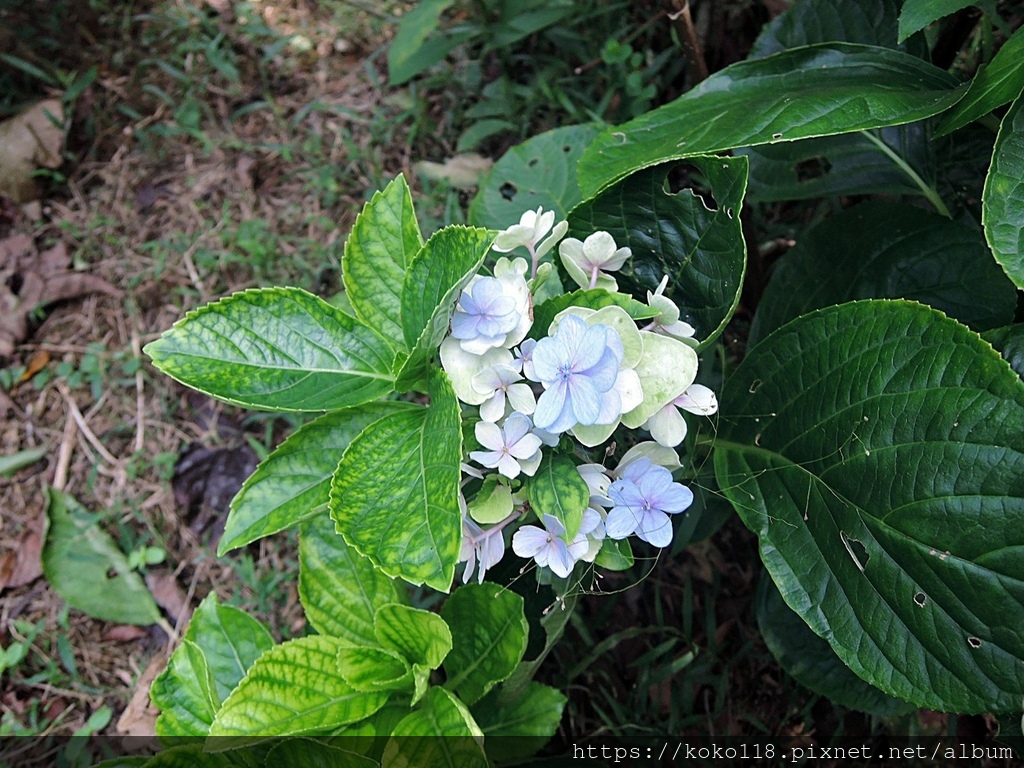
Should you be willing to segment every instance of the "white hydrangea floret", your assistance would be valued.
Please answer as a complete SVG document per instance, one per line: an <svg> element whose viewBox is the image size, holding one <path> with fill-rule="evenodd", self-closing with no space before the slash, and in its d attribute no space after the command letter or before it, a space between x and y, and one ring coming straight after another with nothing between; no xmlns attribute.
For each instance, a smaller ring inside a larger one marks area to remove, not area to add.
<svg viewBox="0 0 1024 768"><path fill-rule="evenodd" d="M663 407L646 421L643 426L660 445L671 447L678 445L684 440L687 433L687 425L679 409L681 409L696 415L709 416L717 412L718 404L716 396L710 388L699 384L691 384L684 392Z"/></svg>
<svg viewBox="0 0 1024 768"><path fill-rule="evenodd" d="M654 293L648 292L648 305L660 313L653 319L650 328L653 332L672 337L691 344L696 331L690 324L680 320L680 311L677 305L664 294L668 281L669 276L665 275Z"/></svg>
<svg viewBox="0 0 1024 768"><path fill-rule="evenodd" d="M495 239L491 249L503 253L509 252L518 247L524 247L530 252L535 262L548 252L558 240L563 237L568 228L568 222L564 221L554 225L555 211L544 212L541 206L535 211L527 211L523 213L518 223L500 232ZM542 240L548 232L552 232L546 239Z"/></svg>
<svg viewBox="0 0 1024 768"><path fill-rule="evenodd" d="M617 291L617 282L608 272L619 270L631 255L631 249L627 247L617 248L614 238L608 232L599 231L590 235L582 242L575 238L567 238L558 246L562 263L571 278L583 289L600 288L612 291Z"/></svg>

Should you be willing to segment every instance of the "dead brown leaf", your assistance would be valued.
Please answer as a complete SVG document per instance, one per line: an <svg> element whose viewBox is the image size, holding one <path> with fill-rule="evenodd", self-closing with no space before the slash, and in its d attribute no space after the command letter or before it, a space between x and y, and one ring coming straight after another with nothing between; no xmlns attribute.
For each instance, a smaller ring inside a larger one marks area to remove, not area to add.
<svg viewBox="0 0 1024 768"><path fill-rule="evenodd" d="M246 478L255 470L258 460L250 447L244 443L234 448L208 449L197 443L192 443L182 452L175 467L171 483L176 502L196 516L191 525L193 531L202 531L227 511L231 500L241 487Z"/></svg>
<svg viewBox="0 0 1024 768"><path fill-rule="evenodd" d="M129 642L140 639L148 634L148 630L146 628L134 625L116 625L107 629L102 636L103 640L109 642Z"/></svg>
<svg viewBox="0 0 1024 768"><path fill-rule="evenodd" d="M155 722L160 710L151 704L149 693L150 686L157 676L164 670L167 660L167 655L165 651L154 656L136 683L136 688L132 697L118 721L116 727L119 734L132 737L151 736L155 735Z"/></svg>
<svg viewBox="0 0 1024 768"><path fill-rule="evenodd" d="M27 585L42 575L41 560L42 538L36 530L28 530L22 536L15 550L6 552L0 560L0 592L7 588L15 588Z"/></svg>
<svg viewBox="0 0 1024 768"><path fill-rule="evenodd" d="M26 370L18 380L18 384L26 382L46 367L50 361L50 355L48 351L44 350L37 350L31 357L26 366Z"/></svg>
<svg viewBox="0 0 1024 768"><path fill-rule="evenodd" d="M33 174L39 167L56 168L61 165L65 131L63 108L59 100L51 99L34 104L15 116L0 123L0 193L9 197L19 204L36 199L40 193L40 188Z"/></svg>
<svg viewBox="0 0 1024 768"><path fill-rule="evenodd" d="M13 352L15 345L27 338L30 315L38 307L92 293L103 293L109 295L120 295L120 291L100 278L68 269L70 258L63 242L45 251L39 252L30 236L18 232L0 241L0 357L8 356Z"/></svg>
<svg viewBox="0 0 1024 768"><path fill-rule="evenodd" d="M182 626L188 623L190 611L185 593L179 587L172 572L165 570L147 572L145 579L148 588L157 604L163 609L174 622Z"/></svg>

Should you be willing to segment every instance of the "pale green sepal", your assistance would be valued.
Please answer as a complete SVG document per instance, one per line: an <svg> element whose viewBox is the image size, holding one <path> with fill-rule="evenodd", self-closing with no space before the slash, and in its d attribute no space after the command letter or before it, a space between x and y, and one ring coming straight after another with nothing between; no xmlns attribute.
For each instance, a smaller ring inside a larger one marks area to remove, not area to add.
<svg viewBox="0 0 1024 768"><path fill-rule="evenodd" d="M399 601L399 594L394 581L374 566L372 562L349 546L335 529L334 523L326 513L304 523L300 531L299 546L299 596L309 622L319 633L341 639L355 645L375 647L378 643L374 630L374 615L381 606Z"/></svg>
<svg viewBox="0 0 1024 768"><path fill-rule="evenodd" d="M461 412L445 372L431 367L428 382L432 402L428 408L394 414L377 422L372 430L365 431L349 446L332 480L330 512L345 540L387 574L447 592L451 586L461 546L462 528L458 497L462 451Z"/></svg>
<svg viewBox="0 0 1024 768"><path fill-rule="evenodd" d="M380 709L387 700L388 692L365 692L356 690L345 681L338 668L337 656L345 641L321 636L309 636L278 645L261 656L221 707L210 730L210 737L234 737L211 745L213 751L221 751L245 744L257 743L275 737L308 733L333 728L362 720Z"/></svg>
<svg viewBox="0 0 1024 768"><path fill-rule="evenodd" d="M244 291L190 312L144 350L160 370L185 385L232 404L275 411L317 411L338 409L370 402L393 391L392 349L379 334L316 296L298 288L269 288Z"/></svg>
<svg viewBox="0 0 1024 768"><path fill-rule="evenodd" d="M675 339L652 333L643 333L644 352L635 369L640 378L644 396L643 403L622 417L622 423L629 428L638 428L659 410L681 394L695 380L698 364L697 354L689 345Z"/></svg>
<svg viewBox="0 0 1024 768"><path fill-rule="evenodd" d="M477 522L484 525L495 524L505 519L512 511L514 504L511 489L506 485L497 481L493 474L484 480L484 484L474 500L468 504L468 511L471 517Z"/></svg>
<svg viewBox="0 0 1024 768"><path fill-rule="evenodd" d="M395 603L381 607L376 614L374 628L378 641L383 648L396 651L412 664L420 663L426 665L431 669L436 669L452 649L452 634L447 624L441 616L431 612Z"/></svg>
<svg viewBox="0 0 1024 768"><path fill-rule="evenodd" d="M379 332L395 350L407 350L401 322L401 296L406 270L424 244L416 218L409 188L403 176L399 175L385 189L374 194L357 218L345 246L342 264L342 275L348 298L359 318Z"/></svg>
<svg viewBox="0 0 1024 768"><path fill-rule="evenodd" d="M620 459L614 474L618 476L628 464L642 458L648 458L652 464L664 467L672 472L682 467L676 450L649 440L638 444L629 449Z"/></svg>
<svg viewBox="0 0 1024 768"><path fill-rule="evenodd" d="M607 570L620 571L630 568L634 563L634 557L628 539L616 540L605 538L599 551L594 561L596 565Z"/></svg>
<svg viewBox="0 0 1024 768"><path fill-rule="evenodd" d="M602 444L608 440L620 423L620 419L616 419L613 423L600 425L577 425L570 431L579 442L588 447L595 447Z"/></svg>

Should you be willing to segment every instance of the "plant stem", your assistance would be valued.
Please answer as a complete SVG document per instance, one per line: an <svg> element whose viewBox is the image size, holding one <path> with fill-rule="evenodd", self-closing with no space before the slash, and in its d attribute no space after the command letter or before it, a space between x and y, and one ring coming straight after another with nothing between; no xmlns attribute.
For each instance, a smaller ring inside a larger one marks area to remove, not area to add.
<svg viewBox="0 0 1024 768"><path fill-rule="evenodd" d="M871 141L874 145L905 173L921 191L923 195L935 208L939 213L948 218L952 219L952 215L935 189L926 183L916 171L901 157L892 150L886 143L869 131L861 131L861 134Z"/></svg>

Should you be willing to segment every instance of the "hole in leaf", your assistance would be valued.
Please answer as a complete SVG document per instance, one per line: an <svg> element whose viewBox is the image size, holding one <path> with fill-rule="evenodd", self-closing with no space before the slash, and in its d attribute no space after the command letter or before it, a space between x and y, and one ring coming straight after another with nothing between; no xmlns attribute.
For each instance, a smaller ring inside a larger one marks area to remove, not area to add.
<svg viewBox="0 0 1024 768"><path fill-rule="evenodd" d="M20 273L15 272L7 279L6 283L11 293L15 296L19 295L24 283L24 278Z"/></svg>
<svg viewBox="0 0 1024 768"><path fill-rule="evenodd" d="M847 536L844 532L840 531L840 537L851 558L862 573L865 569L869 561L869 555L863 543L858 540Z"/></svg>
<svg viewBox="0 0 1024 768"><path fill-rule="evenodd" d="M564 145L562 149L563 149L563 152L568 154L572 151L572 147L568 145Z"/></svg>
<svg viewBox="0 0 1024 768"><path fill-rule="evenodd" d="M977 649L982 646L982 642L979 638L972 636L968 637L968 643L972 648Z"/></svg>
<svg viewBox="0 0 1024 768"><path fill-rule="evenodd" d="M763 381L759 379L755 379L751 384L748 390L750 394L754 394L761 385L762 385Z"/></svg>
<svg viewBox="0 0 1024 768"><path fill-rule="evenodd" d="M107 579L114 579L118 577L118 571L112 567L107 570L105 575Z"/></svg>
<svg viewBox="0 0 1024 768"><path fill-rule="evenodd" d="M676 165L667 172L665 188L667 194L676 195L685 190L689 190L692 194L701 199L705 207L709 210L714 211L718 210L718 205L705 178L699 169L692 164L682 163Z"/></svg>
<svg viewBox="0 0 1024 768"><path fill-rule="evenodd" d="M914 603L920 607L924 607L926 603L927 599L926 594L919 592L914 595Z"/></svg>
<svg viewBox="0 0 1024 768"><path fill-rule="evenodd" d="M532 168L536 166L538 164L539 160L538 158L532 158L527 164L528 167Z"/></svg>
<svg viewBox="0 0 1024 768"><path fill-rule="evenodd" d="M829 173L832 166L826 158L822 157L814 157L798 162L794 168L798 182L804 182L823 177Z"/></svg>
<svg viewBox="0 0 1024 768"><path fill-rule="evenodd" d="M512 201L518 192L518 190L516 186L509 182L504 182L499 188L499 192L504 200Z"/></svg>

